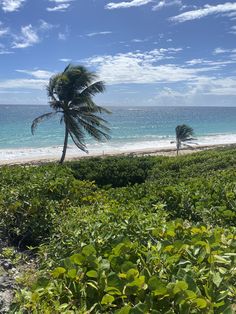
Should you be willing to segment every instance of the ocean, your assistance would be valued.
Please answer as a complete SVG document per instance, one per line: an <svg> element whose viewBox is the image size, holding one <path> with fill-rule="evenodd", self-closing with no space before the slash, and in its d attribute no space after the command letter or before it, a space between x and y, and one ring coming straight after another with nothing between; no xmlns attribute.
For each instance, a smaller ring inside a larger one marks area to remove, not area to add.
<svg viewBox="0 0 236 314"><path fill-rule="evenodd" d="M90 154L98 154L134 151L145 149L154 149L174 147L176 145L169 143L175 139L175 127L180 124L188 124L193 128L199 145L209 145L231 143L236 143L236 107L157 107L109 107L113 114L104 116L109 123L111 131L111 140L101 143L96 142L88 138L86 142ZM51 111L49 107L45 105L38 106L32 105L0 105L0 161L9 161L41 158L60 157L64 138L64 128L59 122L59 117L41 123L38 127L34 136L31 133L30 127L33 119L42 114ZM70 141L68 151L68 156L85 156L86 154L80 151Z"/></svg>

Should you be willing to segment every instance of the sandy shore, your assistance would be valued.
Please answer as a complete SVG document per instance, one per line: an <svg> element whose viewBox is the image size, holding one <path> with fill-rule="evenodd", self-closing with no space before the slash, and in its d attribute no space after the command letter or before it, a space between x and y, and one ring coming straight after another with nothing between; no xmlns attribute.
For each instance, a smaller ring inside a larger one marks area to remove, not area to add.
<svg viewBox="0 0 236 314"><path fill-rule="evenodd" d="M109 152L101 154L90 154L83 156L74 156L68 155L65 161L75 161L83 158L96 157L120 156L165 156L172 157L176 156L176 149L172 147L168 148L150 149L143 149L132 151L133 150L122 152L123 151L117 152ZM56 162L60 159L55 157L49 156L44 157L24 158L20 158L12 160L0 160L0 166L7 165L36 165L54 162ZM220 144L218 145L199 145L192 148L182 148L179 153L179 155L183 155L195 153L205 150L213 149L218 148L236 148L236 144Z"/></svg>

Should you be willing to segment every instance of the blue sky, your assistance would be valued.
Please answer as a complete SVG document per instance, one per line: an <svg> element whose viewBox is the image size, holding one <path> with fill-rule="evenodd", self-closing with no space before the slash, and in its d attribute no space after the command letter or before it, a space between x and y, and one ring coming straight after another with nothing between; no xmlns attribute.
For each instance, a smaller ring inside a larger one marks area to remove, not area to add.
<svg viewBox="0 0 236 314"><path fill-rule="evenodd" d="M97 97L97 103L106 106L143 106L187 105L204 106L208 105L221 106L236 106L236 1L211 0L207 1L172 0L32 0L0 0L0 104L47 104L45 87L51 75L63 70L68 63L82 64L97 72L100 78L106 82L107 88L106 93Z"/></svg>

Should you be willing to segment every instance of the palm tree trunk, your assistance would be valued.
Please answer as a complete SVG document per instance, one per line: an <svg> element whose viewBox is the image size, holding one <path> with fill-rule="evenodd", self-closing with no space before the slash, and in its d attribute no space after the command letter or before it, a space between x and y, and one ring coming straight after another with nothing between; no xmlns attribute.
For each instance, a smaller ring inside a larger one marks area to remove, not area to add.
<svg viewBox="0 0 236 314"><path fill-rule="evenodd" d="M69 133L66 125L65 127L65 133L64 142L62 154L59 164L62 164L64 161L66 154L67 147L68 143L68 137Z"/></svg>
<svg viewBox="0 0 236 314"><path fill-rule="evenodd" d="M177 148L177 155L178 157L180 147L180 143L178 139L177 142L177 146L176 144Z"/></svg>

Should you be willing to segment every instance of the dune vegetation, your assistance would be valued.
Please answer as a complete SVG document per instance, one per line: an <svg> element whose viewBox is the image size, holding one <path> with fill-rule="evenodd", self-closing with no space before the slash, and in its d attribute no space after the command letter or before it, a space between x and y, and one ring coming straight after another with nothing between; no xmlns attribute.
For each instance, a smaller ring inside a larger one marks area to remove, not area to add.
<svg viewBox="0 0 236 314"><path fill-rule="evenodd" d="M0 223L1 237L9 245L1 253L21 270L17 276L14 301L11 307L12 313L113 313L121 314L156 313L234 313L236 301L236 166L236 149L232 148L211 150L186 156L170 157L122 157L88 158L62 165L54 164L35 166L6 166L0 168L1 187L0 192Z"/></svg>

